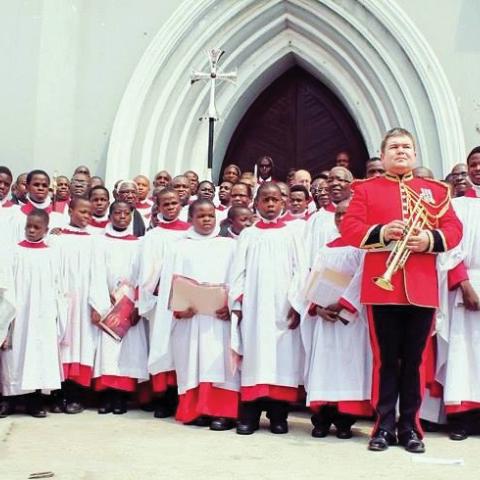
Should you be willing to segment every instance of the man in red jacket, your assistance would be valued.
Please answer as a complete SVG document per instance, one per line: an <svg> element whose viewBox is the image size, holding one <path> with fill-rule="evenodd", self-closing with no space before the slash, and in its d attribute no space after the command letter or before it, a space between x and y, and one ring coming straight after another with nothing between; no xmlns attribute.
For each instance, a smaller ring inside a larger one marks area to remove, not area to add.
<svg viewBox="0 0 480 480"><path fill-rule="evenodd" d="M443 183L428 179L414 178L412 172L416 159L415 143L413 137L407 130L396 128L386 133L381 146L381 159L386 171L385 176L355 182L351 185L353 197L341 226L342 237L350 245L366 249L361 289L361 302L368 306L370 334L374 359L374 371L372 401L377 414L377 420L369 445L369 450L382 451L398 442L411 452L422 453L426 450L422 440L423 435L418 416L423 394L422 363L427 339L431 332L435 310L438 305L436 254L451 249L459 243L462 235L462 226L451 207L448 187ZM420 208L426 224L413 229L404 248L410 252L406 262L395 271L387 282L377 280L385 275L389 255L396 242L405 238L409 223L415 216L415 208ZM395 408L400 398L400 417L396 425Z"/></svg>

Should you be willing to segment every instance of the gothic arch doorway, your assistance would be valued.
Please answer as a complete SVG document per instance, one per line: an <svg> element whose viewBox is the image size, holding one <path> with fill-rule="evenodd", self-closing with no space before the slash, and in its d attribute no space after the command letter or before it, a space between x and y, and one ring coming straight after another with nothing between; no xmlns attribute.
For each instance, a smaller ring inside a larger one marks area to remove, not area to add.
<svg viewBox="0 0 480 480"><path fill-rule="evenodd" d="M325 85L300 67L295 66L279 77L258 96L240 121L231 139L224 158L222 168L231 163L237 164L243 171L253 171L255 162L261 155L268 155L273 158L275 165L275 178L284 179L290 168L304 168L310 171L313 176L333 166L338 152L346 150L350 153L352 171L356 177L362 177L364 173L364 164L369 155L361 133L355 121L338 97Z"/></svg>

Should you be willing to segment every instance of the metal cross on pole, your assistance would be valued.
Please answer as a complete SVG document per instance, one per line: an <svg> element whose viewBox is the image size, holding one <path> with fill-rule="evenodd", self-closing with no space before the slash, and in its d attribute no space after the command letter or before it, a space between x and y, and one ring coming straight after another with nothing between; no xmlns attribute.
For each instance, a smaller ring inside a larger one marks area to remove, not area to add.
<svg viewBox="0 0 480 480"><path fill-rule="evenodd" d="M200 120L208 118L209 122L208 149L207 173L210 180L212 180L213 152L214 134L214 122L219 119L215 104L215 95L216 81L229 81L234 83L237 77L236 71L228 72L223 72L219 69L218 64L224 52L224 51L218 48L211 48L207 52L209 60L210 70L208 73L204 72L198 72L194 71L191 76L191 85L200 80L210 81L210 95L208 112L205 117L200 118Z"/></svg>

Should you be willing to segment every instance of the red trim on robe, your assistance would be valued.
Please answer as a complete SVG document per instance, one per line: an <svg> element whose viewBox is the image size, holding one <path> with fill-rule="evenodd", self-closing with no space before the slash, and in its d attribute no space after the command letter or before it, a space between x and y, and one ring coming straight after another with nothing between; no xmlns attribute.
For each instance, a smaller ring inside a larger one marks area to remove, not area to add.
<svg viewBox="0 0 480 480"><path fill-rule="evenodd" d="M146 200L142 202L137 202L135 206L136 209L145 209L150 208L153 206L153 202L149 201L150 200Z"/></svg>
<svg viewBox="0 0 480 480"><path fill-rule="evenodd" d="M27 215L33 211L34 209L41 208L39 207L34 205L30 202L26 202L20 209L25 215ZM53 209L52 204L49 205L49 206L43 209L47 214L48 214L52 213Z"/></svg>
<svg viewBox="0 0 480 480"><path fill-rule="evenodd" d="M6 200L5 203L2 204L0 208L9 208L15 205L15 203L10 200Z"/></svg>
<svg viewBox="0 0 480 480"><path fill-rule="evenodd" d="M449 271L448 272L448 289L453 290L459 287L461 282L469 279L468 272L463 261Z"/></svg>
<svg viewBox="0 0 480 480"><path fill-rule="evenodd" d="M200 416L223 417L234 419L238 417L239 393L235 391L228 390L213 386L213 383L200 383L198 387L189 390L183 394L179 395L179 402L175 418L178 421L185 423L191 422Z"/></svg>
<svg viewBox="0 0 480 480"><path fill-rule="evenodd" d="M475 410L480 410L480 402L468 401L463 401L459 404L453 405L445 405L445 410L447 415L467 412Z"/></svg>
<svg viewBox="0 0 480 480"><path fill-rule="evenodd" d="M138 237L134 235L130 234L123 236L118 236L112 235L108 233L105 233L105 236L109 238L121 240L138 240Z"/></svg>
<svg viewBox="0 0 480 480"><path fill-rule="evenodd" d="M284 219L278 218L277 221L269 222L267 222L262 219L261 219L254 224L254 228L255 227L262 229L277 229L285 227L286 225L285 221L282 220Z"/></svg>
<svg viewBox="0 0 480 480"><path fill-rule="evenodd" d="M53 211L59 213L63 214L68 207L68 206L70 202L70 198L66 200L57 200L54 202L53 203Z"/></svg>
<svg viewBox="0 0 480 480"><path fill-rule="evenodd" d="M162 372L152 375L151 376L151 381L150 379L152 391L155 393L162 393L166 391L170 387L176 387L177 383L176 372L174 371L169 371L167 372Z"/></svg>
<svg viewBox="0 0 480 480"><path fill-rule="evenodd" d="M464 196L470 198L479 198L477 195L476 190L472 187L470 187L470 188L466 190Z"/></svg>
<svg viewBox="0 0 480 480"><path fill-rule="evenodd" d="M169 230L178 230L183 231L187 230L192 226L187 222L185 222L177 218L177 219L171 222L165 222L159 221L156 228L159 228Z"/></svg>
<svg viewBox="0 0 480 480"><path fill-rule="evenodd" d="M370 417L373 415L374 411L371 404L369 400L357 400L355 401L314 401L310 403L310 409L314 412L316 412L323 406L329 405L336 406L339 412L341 413L359 417Z"/></svg>
<svg viewBox="0 0 480 480"><path fill-rule="evenodd" d="M81 363L63 363L64 380L70 380L76 383L85 387L90 387L91 382L93 374L93 367L80 364Z"/></svg>
<svg viewBox="0 0 480 480"><path fill-rule="evenodd" d="M341 296L338 303L346 310L353 314L357 313L357 310L349 301L342 297Z"/></svg>
<svg viewBox="0 0 480 480"><path fill-rule="evenodd" d="M252 386L241 387L241 400L246 402L253 401L263 398L268 398L272 400L284 401L294 403L299 401L300 395L299 387L279 386L280 385L261 384Z"/></svg>
<svg viewBox="0 0 480 480"><path fill-rule="evenodd" d="M95 391L101 391L110 388L123 391L132 392L136 390L137 383L137 379L124 376L106 375L102 375L102 376L95 378L93 382L93 387Z"/></svg>
<svg viewBox="0 0 480 480"><path fill-rule="evenodd" d="M68 227L67 228L63 228L60 230L62 234L81 235L90 235L90 233L86 231L79 231L69 230Z"/></svg>
<svg viewBox="0 0 480 480"><path fill-rule="evenodd" d="M90 222L89 220L89 225L99 228L105 228L109 222L109 220L104 220L98 221L94 219L96 218L92 216Z"/></svg>
<svg viewBox="0 0 480 480"><path fill-rule="evenodd" d="M330 248L343 247L349 246L344 240L342 237L337 237L337 238L329 242L326 246Z"/></svg>
<svg viewBox="0 0 480 480"><path fill-rule="evenodd" d="M27 240L24 240L18 243L18 245L22 247L36 249L44 248L48 248L48 244L47 246L43 241L37 242L31 242Z"/></svg>

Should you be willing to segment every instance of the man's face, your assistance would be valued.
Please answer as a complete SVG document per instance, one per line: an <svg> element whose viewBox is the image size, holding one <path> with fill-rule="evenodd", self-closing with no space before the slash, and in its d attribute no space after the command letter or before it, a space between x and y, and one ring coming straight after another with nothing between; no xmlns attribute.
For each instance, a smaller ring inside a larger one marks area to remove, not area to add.
<svg viewBox="0 0 480 480"><path fill-rule="evenodd" d="M164 219L168 221L175 220L179 215L182 207L179 198L178 194L171 192L163 195L159 197L158 204L158 211Z"/></svg>
<svg viewBox="0 0 480 480"><path fill-rule="evenodd" d="M308 201L306 198L304 193L299 191L295 191L290 193L289 206L290 211L294 214L298 214L302 213L306 210L308 205Z"/></svg>
<svg viewBox="0 0 480 480"><path fill-rule="evenodd" d="M248 207L250 203L251 199L248 195L247 186L240 184L235 184L231 190L231 206L239 206Z"/></svg>
<svg viewBox="0 0 480 480"><path fill-rule="evenodd" d="M327 181L328 187L328 192L331 199L334 203L338 203L350 197L350 183L346 176L345 172L333 170L329 172L329 176Z"/></svg>
<svg viewBox="0 0 480 480"><path fill-rule="evenodd" d="M138 199L139 201L143 201L147 198L150 188L150 183L147 179L142 176L135 177L134 181L137 185L137 191Z"/></svg>
<svg viewBox="0 0 480 480"><path fill-rule="evenodd" d="M264 180L270 177L272 172L272 168L271 163L268 159L261 159L258 166L258 170L260 178Z"/></svg>
<svg viewBox="0 0 480 480"><path fill-rule="evenodd" d="M175 179L174 178L172 186L177 192L179 196L182 205L186 205L190 197L190 185L188 179L185 177L179 177Z"/></svg>
<svg viewBox="0 0 480 480"><path fill-rule="evenodd" d="M123 184L118 191L118 200L125 202L131 207L134 208L136 205L138 197L137 194L137 189L134 184L127 183L129 184Z"/></svg>
<svg viewBox="0 0 480 480"><path fill-rule="evenodd" d="M232 185L230 182L225 181L220 184L219 189L219 194L218 194L220 202L224 205L228 205L230 201L230 197L231 193Z"/></svg>
<svg viewBox="0 0 480 480"><path fill-rule="evenodd" d="M472 155L471 155L468 161L468 174L470 178L470 179L474 185L480 185L480 153L476 153Z"/></svg>
<svg viewBox="0 0 480 480"><path fill-rule="evenodd" d="M239 175L237 169L233 167L227 167L224 171L223 176L223 180L229 181L230 182L234 184L235 183L239 181Z"/></svg>
<svg viewBox="0 0 480 480"><path fill-rule="evenodd" d="M155 178L154 185L156 187L165 187L170 183L171 179L170 175L165 171L160 171Z"/></svg>
<svg viewBox="0 0 480 480"><path fill-rule="evenodd" d="M311 184L311 176L306 172L297 172L295 175L294 180L294 184L297 185L301 185L305 186L308 190L310 190Z"/></svg>
<svg viewBox="0 0 480 480"><path fill-rule="evenodd" d="M83 173L76 173L72 178L70 184L70 192L72 196L81 197L85 197L89 189L90 180L89 176Z"/></svg>
<svg viewBox="0 0 480 480"><path fill-rule="evenodd" d="M214 186L207 182L203 182L199 185L198 190L198 198L200 199L204 199L213 200L213 199L215 195L215 191Z"/></svg>
<svg viewBox="0 0 480 480"><path fill-rule="evenodd" d="M49 180L45 175L41 174L35 174L31 179L30 184L27 185L27 190L30 197L34 202L40 203L44 202L49 194Z"/></svg>
<svg viewBox="0 0 480 480"><path fill-rule="evenodd" d="M312 184L311 191L314 201L318 208L324 207L328 206L331 202L330 200L329 191L328 187L327 180L323 179L316 179Z"/></svg>
<svg viewBox="0 0 480 480"><path fill-rule="evenodd" d="M350 159L348 153L344 152L341 152L337 154L336 159L336 166L341 166L345 168L349 169L350 161Z"/></svg>
<svg viewBox="0 0 480 480"><path fill-rule="evenodd" d="M381 160L387 173L398 175L402 175L411 171L415 165L416 161L416 154L414 145L412 139L405 135L390 137L386 142L384 150L381 154Z"/></svg>
<svg viewBox="0 0 480 480"><path fill-rule="evenodd" d="M16 182L13 187L16 198L22 201L26 201L27 188L27 184L26 182L27 174L23 174L18 177L18 178Z"/></svg>
<svg viewBox="0 0 480 480"><path fill-rule="evenodd" d="M70 184L69 180L65 177L59 177L57 180L56 197L58 200L63 201L68 199L69 198L70 188Z"/></svg>
<svg viewBox="0 0 480 480"><path fill-rule="evenodd" d="M383 176L385 172L385 169L381 160L374 160L376 161L371 161L367 163L366 176L366 178L369 178Z"/></svg>
<svg viewBox="0 0 480 480"><path fill-rule="evenodd" d="M0 200L3 200L8 195L12 181L11 177L8 174L4 173L0 173Z"/></svg>
<svg viewBox="0 0 480 480"><path fill-rule="evenodd" d="M199 180L198 175L193 172L190 172L185 174L185 175L188 179L190 187L191 193L191 195L196 195L199 185Z"/></svg>

